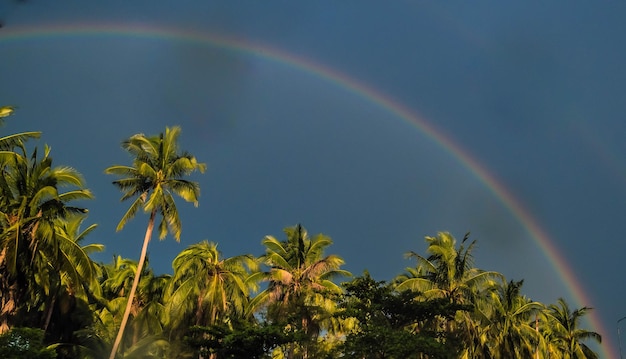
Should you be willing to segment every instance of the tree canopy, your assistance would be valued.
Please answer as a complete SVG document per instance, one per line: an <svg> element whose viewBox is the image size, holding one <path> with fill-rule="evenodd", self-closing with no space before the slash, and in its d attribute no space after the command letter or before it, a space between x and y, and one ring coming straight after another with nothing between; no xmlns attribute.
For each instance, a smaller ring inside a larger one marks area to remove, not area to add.
<svg viewBox="0 0 626 359"><path fill-rule="evenodd" d="M571 308L563 298L552 304L535 301L523 294L523 280L506 280L504 274L477 267L473 259L475 244L466 234L459 243L451 233L442 232L426 239L426 254L408 250L407 254L416 264L389 280L374 280L366 270L357 278L343 268L345 259L332 251L333 239L324 233L310 234L301 223L284 229L283 240L271 234L258 239L261 256L244 253L226 258L218 249L218 242L201 241L183 248L172 262L172 273L154 273L146 252L155 227L161 239L170 234L178 241L183 227L175 202L175 196L198 206L200 186L186 177L207 168L192 155L179 149L180 127L173 126L154 136L136 134L121 143L131 157L131 165L113 165L104 171L118 177L112 183L122 191L122 201L131 201L116 229L120 230L141 210L149 216L139 262L117 254L110 263L98 263L90 256L104 247L99 244L84 244L84 239L96 230L96 223L85 226L88 210L84 205L92 196L79 172L74 167L53 165L51 147L30 144L39 131L0 137L0 358L131 358L373 358L400 359L451 358L598 358L593 346L602 342L600 334L583 327L582 320L592 308ZM0 107L0 123L14 114L15 107Z"/></svg>

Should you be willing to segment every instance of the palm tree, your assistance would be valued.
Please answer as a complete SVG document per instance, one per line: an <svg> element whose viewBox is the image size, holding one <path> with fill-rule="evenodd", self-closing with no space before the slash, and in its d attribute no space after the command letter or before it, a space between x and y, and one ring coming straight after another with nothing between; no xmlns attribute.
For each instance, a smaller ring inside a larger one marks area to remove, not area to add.
<svg viewBox="0 0 626 359"><path fill-rule="evenodd" d="M150 337L152 341L161 341L165 312L163 301L165 291L172 276L168 275L155 276L149 265L147 257L141 275L141 279L132 303L126 334L123 341L119 346L125 357L140 347L144 350L152 349L143 340ZM112 263L102 266L102 272L101 283L103 296L102 301L105 305L100 310L98 314L98 326L95 331L102 342L111 341L118 331L118 325L121 321L130 291L135 278L138 262L131 259L115 256Z"/></svg>
<svg viewBox="0 0 626 359"><path fill-rule="evenodd" d="M142 134L134 135L122 143L122 147L134 157L132 166L115 165L106 169L105 173L123 177L113 182L123 193L122 201L135 198L131 205L118 224L117 231L121 230L140 208L150 215L135 276L128 299L124 315L109 358L114 359L118 347L122 339L144 263L149 242L151 238L157 214L162 215L158 228L160 239L164 239L168 233L173 234L174 238L179 242L181 233L181 224L174 200L174 193L197 207L200 189L198 184L182 178L196 171L204 172L206 168L205 164L197 162L196 158L187 152L179 153L178 140L181 131L180 127L175 126L171 128L167 127L164 135L146 137Z"/></svg>
<svg viewBox="0 0 626 359"><path fill-rule="evenodd" d="M439 232L436 237L425 237L428 244L427 252L431 255L426 258L412 251L405 254L409 258L414 258L418 261L416 268L408 268L406 273L395 278L396 290L410 289L421 293L428 298L446 298L456 304L471 304L475 296L480 290L492 287L497 279L501 279L501 274L493 271L484 271L474 267L472 253L476 240L472 241L465 249L465 245L470 235L466 234L458 248L456 246L456 240L449 232Z"/></svg>
<svg viewBox="0 0 626 359"><path fill-rule="evenodd" d="M414 258L418 261L416 266L407 268L405 273L396 277L394 281L396 290L410 290L420 293L425 300L438 299L448 299L450 303L474 306L479 299L483 298L496 287L498 281L503 279L501 274L493 271L484 271L474 267L472 252L476 244L476 239L468 244L469 234L465 235L460 245L457 247L456 240L450 233L440 232L434 237L426 237L428 257L424 257L412 251L405 254L409 258ZM448 337L460 335L466 344L466 353L469 357L477 358L474 348L481 342L478 324L471 311L458 311L454 319L440 318L434 323L429 324L433 330L440 331L442 327Z"/></svg>
<svg viewBox="0 0 626 359"><path fill-rule="evenodd" d="M42 327L46 334L47 340L60 343L57 348L58 358L84 357L83 353L79 353L84 343L81 333L87 328L91 328L96 322L95 309L97 298L101 297L100 284L97 279L101 276L98 264L92 261L89 255L94 252L102 251L104 246L100 244L82 244L87 235L93 231L98 225L93 224L82 230L81 225L87 216L77 214L63 220L58 220L56 231L56 241L59 251L57 259L45 257L47 264L48 275L39 277L45 280L39 285L45 289L43 293L48 297L43 304L42 311L44 315Z"/></svg>
<svg viewBox="0 0 626 359"><path fill-rule="evenodd" d="M329 236L319 234L310 239L304 228L299 224L284 230L287 236L286 241L280 241L272 236L266 236L262 242L266 248L266 254L260 258L271 268L264 275L263 279L269 281L268 288L256 296L251 304L251 308L257 308L261 305L267 305L269 317L279 322L290 321L289 325L293 327L300 327L304 334L311 339L315 339L321 330L321 325L324 319L329 319L335 306L332 295L342 293L342 289L331 280L340 276L351 276L350 272L339 269L344 263L342 258L336 255L324 255L324 250L333 243ZM293 357L293 348L288 352L288 357ZM306 358L306 347L303 354Z"/></svg>
<svg viewBox="0 0 626 359"><path fill-rule="evenodd" d="M249 255L244 255L227 258L223 258L217 248L217 244L206 241L189 246L173 260L174 273L167 298L172 328L176 327L188 320L185 327L189 324L205 326L217 324L219 320L225 320L231 316L242 318L249 299L250 290L257 289L257 282L250 280L252 271L258 270L258 264L256 259Z"/></svg>
<svg viewBox="0 0 626 359"><path fill-rule="evenodd" d="M597 343L601 343L601 335L595 332L579 328L581 320L592 308L587 307L571 310L566 302L563 298L559 298L556 304L551 304L549 307L547 328L546 330L550 335L553 342L558 347L563 354L563 359L595 359L599 356L588 346L583 342L589 339L596 341Z"/></svg>
<svg viewBox="0 0 626 359"><path fill-rule="evenodd" d="M52 167L52 160L49 147L45 146L43 158L38 158L36 148L29 159L25 151L15 155L8 166L4 167L0 181L0 286L0 290L3 294L0 305L0 333L6 331L15 321L20 307L28 301L30 310L23 311L23 315L30 316L19 319L23 325L40 325L41 317L36 309L39 305L42 295L49 296L50 292L46 285L50 283L49 279L55 270L60 270L62 275L69 275L72 270L68 266L54 267L50 263L62 263L69 247L65 245L59 229L59 224L73 215L87 213L86 209L68 205L72 201L92 198L90 191L84 188L82 176L71 167ZM71 186L77 188L66 192L59 192L60 187Z"/></svg>
<svg viewBox="0 0 626 359"><path fill-rule="evenodd" d="M531 358L537 353L542 339L536 327L535 318L542 314L544 307L541 303L532 301L520 293L523 281L511 281L506 284L499 286L497 291L492 292L489 300L482 302L486 305L481 306L481 312L485 313L486 319L482 325L485 330L486 343L492 357L497 359L518 357Z"/></svg>
<svg viewBox="0 0 626 359"><path fill-rule="evenodd" d="M243 255L227 258L223 258L217 248L217 244L208 241L204 241L190 246L181 252L173 261L174 274L170 283L165 300L167 307L168 326L172 345L184 345L183 338L190 334L188 330L191 326L218 326L253 319L244 315L249 301L251 290L258 290L258 283L250 274L258 271L258 260L250 255ZM210 358L215 357L215 353L211 353Z"/></svg>
<svg viewBox="0 0 626 359"><path fill-rule="evenodd" d="M94 244L80 245L86 236L96 228L97 224L92 224L86 229L81 231L80 226L87 216L75 214L65 219L59 219L56 229L56 242L59 250L57 258L46 258L49 269L51 282L49 288L51 303L48 307L43 327L45 331L50 323L57 296L72 300L78 299L88 303L90 296L100 295L100 287L97 280L99 269L95 262L90 259L89 254L103 250L104 246L100 244ZM64 314L70 310L64 303Z"/></svg>

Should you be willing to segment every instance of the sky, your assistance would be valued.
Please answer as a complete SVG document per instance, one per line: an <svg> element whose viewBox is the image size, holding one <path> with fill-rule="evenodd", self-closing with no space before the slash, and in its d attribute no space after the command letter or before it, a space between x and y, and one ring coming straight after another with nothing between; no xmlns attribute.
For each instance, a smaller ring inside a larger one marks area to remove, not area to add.
<svg viewBox="0 0 626 359"><path fill-rule="evenodd" d="M183 231L180 244L169 238L149 244L150 265L159 273L172 273L171 260L188 245L207 239L216 242L224 255L263 254L262 239L267 234L283 239L282 229L300 222L311 234L325 233L335 241L328 251L346 259L346 268L357 275L367 269L375 278L389 280L414 263L402 257L407 250L425 254L425 238L447 230L460 241L467 231L479 243L474 252L476 267L503 273L510 280L524 279L523 293L548 305L563 296L573 307L594 307L587 325L604 336L601 357L619 358L618 320L626 315L626 284L623 278L626 224L626 144L622 139L626 131L626 91L625 4L620 2L511 2L325 1L309 2L267 1L88 1L0 0L0 105L19 106L1 130L1 135L30 130L44 131L36 146L50 145L55 163L79 169L96 198L84 205L91 211L86 223L100 226L87 240L107 246L94 259L108 263L115 254L137 259L148 217L139 215L121 233L114 230L128 206L103 169L114 164L130 164L131 158L119 147L122 140L136 133L157 134L169 126L182 126L181 147L209 165L206 174L192 176L202 186L199 208L179 200Z"/></svg>

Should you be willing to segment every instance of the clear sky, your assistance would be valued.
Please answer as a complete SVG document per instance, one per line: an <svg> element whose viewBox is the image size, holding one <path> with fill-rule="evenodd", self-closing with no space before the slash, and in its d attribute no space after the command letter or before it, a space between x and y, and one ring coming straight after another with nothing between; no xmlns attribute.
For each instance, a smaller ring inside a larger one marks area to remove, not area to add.
<svg viewBox="0 0 626 359"><path fill-rule="evenodd" d="M94 257L107 262L116 254L137 259L147 218L139 216L118 234L114 228L128 206L102 170L110 165L131 163L119 145L124 138L139 132L155 135L169 125L182 126L181 145L210 166L206 174L194 177L203 188L199 208L179 201L183 225L182 241L151 242L150 263L157 272L170 272L172 258L188 245L206 239L217 242L224 255L262 254L261 238L268 233L282 238L282 228L301 222L311 233L323 232L335 239L331 251L346 258L346 268L359 275L366 268L378 279L390 279L412 263L402 258L405 251L425 252L424 236L448 230L460 240L468 230L477 241L476 267L502 272L508 279L524 279L524 294L549 304L564 296L573 306L594 306L594 328L605 337L604 355L618 357L617 320L626 315L624 269L626 214L626 76L625 63L626 5L621 2L520 2L316 1L134 1L0 0L0 105L20 106L1 134L32 130L45 132L38 145L50 144L56 164L73 166L81 172L97 198L85 205L91 210L88 222L100 225L88 240L106 245L106 251ZM534 225L546 235L540 239L528 226Z"/></svg>

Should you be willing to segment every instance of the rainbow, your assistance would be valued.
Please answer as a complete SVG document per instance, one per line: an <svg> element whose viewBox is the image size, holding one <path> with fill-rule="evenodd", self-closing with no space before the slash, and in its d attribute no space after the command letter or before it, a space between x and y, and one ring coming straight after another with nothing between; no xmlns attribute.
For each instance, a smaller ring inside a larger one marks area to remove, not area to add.
<svg viewBox="0 0 626 359"><path fill-rule="evenodd" d="M69 25L50 25L9 28L0 29L0 44L4 42L32 39L84 36L109 36L132 37L192 43L221 48L268 60L313 75L363 98L408 123L433 141L465 167L488 188L517 219L525 228L552 264L560 277L564 280L578 307L589 306L592 302L565 259L536 220L505 186L501 183L478 161L466 150L454 142L442 132L414 111L374 88L343 73L310 60L265 44L255 43L229 36L178 28L137 24L87 24L76 23ZM600 349L604 358L619 358L607 335ZM596 332L607 333L596 311L590 313L589 319Z"/></svg>

